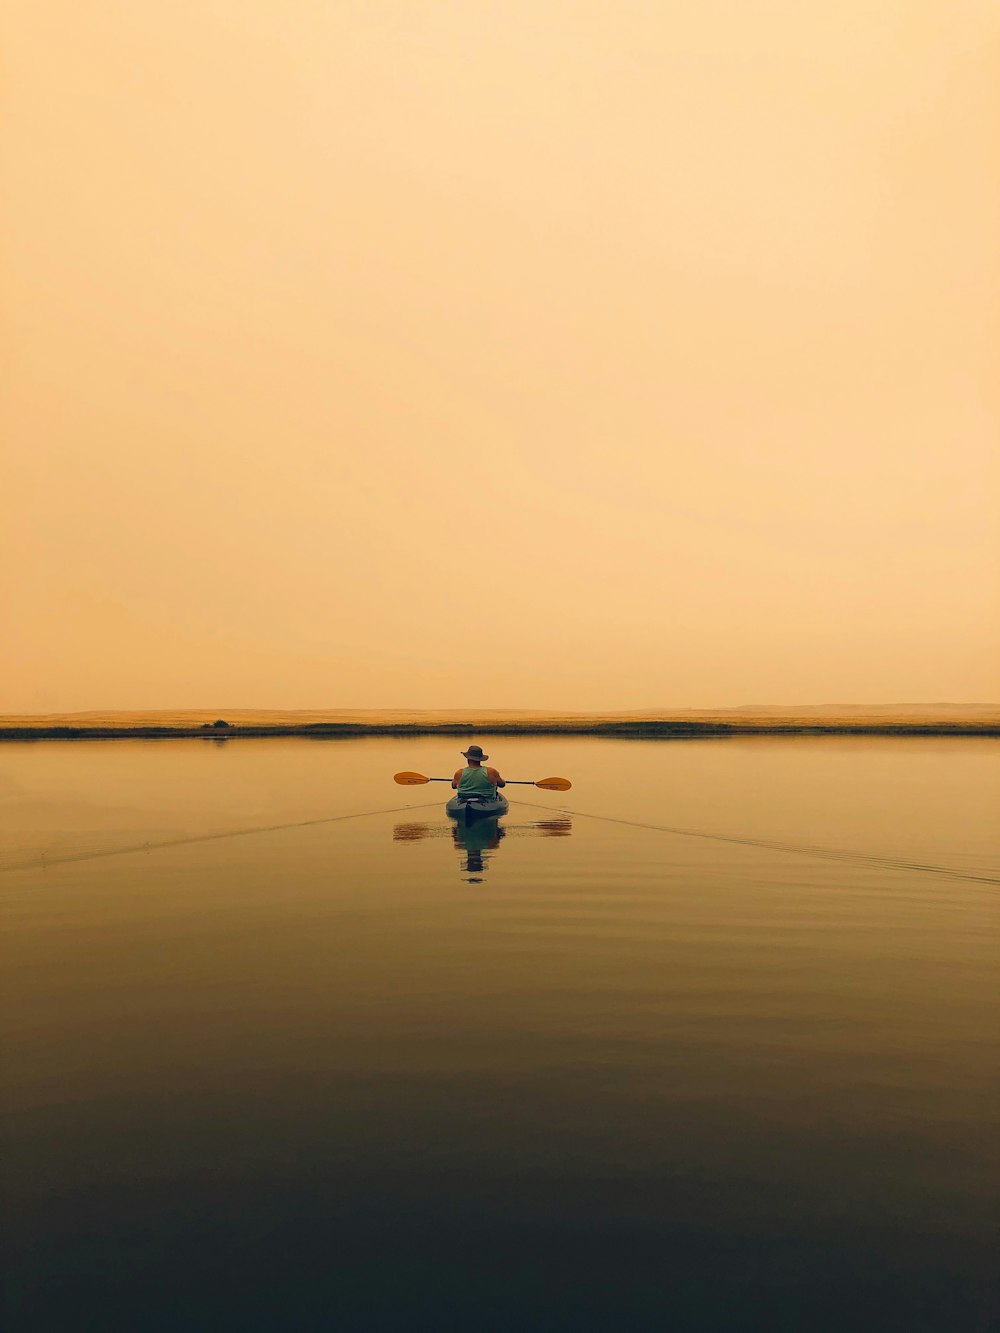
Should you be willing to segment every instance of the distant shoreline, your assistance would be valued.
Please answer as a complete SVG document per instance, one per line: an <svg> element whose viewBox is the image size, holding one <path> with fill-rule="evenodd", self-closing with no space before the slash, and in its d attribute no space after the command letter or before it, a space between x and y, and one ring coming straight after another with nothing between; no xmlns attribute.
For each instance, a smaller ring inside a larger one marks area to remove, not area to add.
<svg viewBox="0 0 1000 1333"><path fill-rule="evenodd" d="M579 712L523 709L363 709L266 710L241 708L152 710L118 710L0 715L0 740L172 739L187 738L218 740L275 737L349 739L369 736L392 737L576 736L648 739L785 735L1000 736L1000 704L948 702L895 704L749 705L708 709L673 708Z"/></svg>
<svg viewBox="0 0 1000 1333"><path fill-rule="evenodd" d="M238 723L216 726L211 723L180 725L145 725L27 724L0 726L0 741L140 739L169 739L190 738L216 741L269 737L298 737L314 739L350 739L372 736L388 737L501 735L532 736L580 736L632 739L670 739L753 736L810 736L823 735L1000 737L1000 721L880 721L865 719L823 722L818 720L730 721L665 719L661 720L563 721L396 722L392 723L320 722L289 725Z"/></svg>

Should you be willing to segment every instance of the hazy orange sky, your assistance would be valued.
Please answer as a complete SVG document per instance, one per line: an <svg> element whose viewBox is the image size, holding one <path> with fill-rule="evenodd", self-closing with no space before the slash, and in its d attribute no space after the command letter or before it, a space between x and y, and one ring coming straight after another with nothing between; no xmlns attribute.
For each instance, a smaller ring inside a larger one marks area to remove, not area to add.
<svg viewBox="0 0 1000 1333"><path fill-rule="evenodd" d="M1000 376L1000 9L994 0L614 0L422 0L131 0L5 0L3 334L3 655L0 712L159 707L458 707L633 708L773 702L987 700L1000 697Z"/></svg>

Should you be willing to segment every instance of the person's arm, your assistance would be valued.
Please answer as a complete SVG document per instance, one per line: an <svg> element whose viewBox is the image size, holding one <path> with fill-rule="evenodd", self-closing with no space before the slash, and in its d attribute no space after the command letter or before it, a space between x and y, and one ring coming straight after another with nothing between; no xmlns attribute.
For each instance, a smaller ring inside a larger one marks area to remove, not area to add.
<svg viewBox="0 0 1000 1333"><path fill-rule="evenodd" d="M459 785L463 771L463 769L458 769L454 774L451 785L455 789L457 789Z"/></svg>
<svg viewBox="0 0 1000 1333"><path fill-rule="evenodd" d="M487 769L487 774L491 782L495 787L500 788L504 787L506 785L499 773L495 768L489 767Z"/></svg>

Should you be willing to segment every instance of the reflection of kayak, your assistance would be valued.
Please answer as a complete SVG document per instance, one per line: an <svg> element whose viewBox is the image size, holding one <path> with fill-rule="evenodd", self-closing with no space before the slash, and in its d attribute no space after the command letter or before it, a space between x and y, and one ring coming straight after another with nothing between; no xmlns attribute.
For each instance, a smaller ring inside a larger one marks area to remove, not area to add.
<svg viewBox="0 0 1000 1333"><path fill-rule="evenodd" d="M505 796L498 792L493 798L486 798L475 795L466 797L456 794L445 804L448 815L468 821L484 817L498 817L508 813L509 805Z"/></svg>

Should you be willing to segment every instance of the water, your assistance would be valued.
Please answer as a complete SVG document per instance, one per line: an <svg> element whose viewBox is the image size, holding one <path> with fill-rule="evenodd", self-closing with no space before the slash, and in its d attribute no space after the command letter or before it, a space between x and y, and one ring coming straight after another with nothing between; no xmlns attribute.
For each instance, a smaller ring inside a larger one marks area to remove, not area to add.
<svg viewBox="0 0 1000 1333"><path fill-rule="evenodd" d="M976 1330L996 1329L997 1037L1000 747L991 740L811 738L660 742L478 737L507 777L569 776L569 794L513 787L510 816L460 837L443 815L444 786L394 787L396 769L451 774L461 743L434 738L9 744L0 748L0 893L4 914L4 1202L10 1246L5 1325L14 1330L583 1330Z"/></svg>

